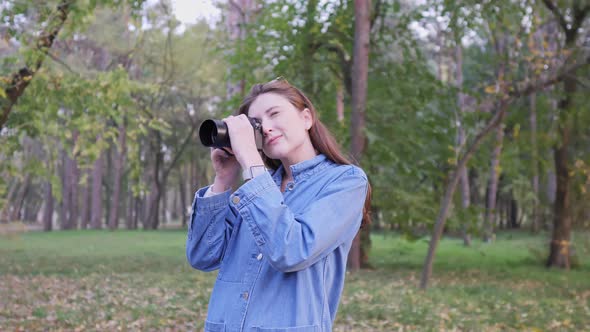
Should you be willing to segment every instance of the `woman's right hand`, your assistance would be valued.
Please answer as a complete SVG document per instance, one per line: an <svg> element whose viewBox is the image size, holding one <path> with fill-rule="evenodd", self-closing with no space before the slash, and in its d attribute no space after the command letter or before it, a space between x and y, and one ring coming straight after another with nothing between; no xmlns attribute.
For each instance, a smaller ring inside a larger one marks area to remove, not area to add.
<svg viewBox="0 0 590 332"><path fill-rule="evenodd" d="M240 178L241 172L241 167L230 148L226 148L232 155L221 149L213 148L211 150L211 158L215 174L215 178L212 190L216 193L220 193L236 186Z"/></svg>

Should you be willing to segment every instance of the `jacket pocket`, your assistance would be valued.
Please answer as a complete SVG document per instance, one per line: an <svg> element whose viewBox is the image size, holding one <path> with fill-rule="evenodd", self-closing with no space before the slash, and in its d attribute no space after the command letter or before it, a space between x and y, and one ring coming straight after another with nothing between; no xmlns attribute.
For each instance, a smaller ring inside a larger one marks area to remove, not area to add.
<svg viewBox="0 0 590 332"><path fill-rule="evenodd" d="M287 327L258 327L256 331L259 332L320 332L320 328L319 325L307 325L309 326Z"/></svg>
<svg viewBox="0 0 590 332"><path fill-rule="evenodd" d="M225 332L225 324L223 323L214 323L209 321L205 321L204 328L204 332Z"/></svg>

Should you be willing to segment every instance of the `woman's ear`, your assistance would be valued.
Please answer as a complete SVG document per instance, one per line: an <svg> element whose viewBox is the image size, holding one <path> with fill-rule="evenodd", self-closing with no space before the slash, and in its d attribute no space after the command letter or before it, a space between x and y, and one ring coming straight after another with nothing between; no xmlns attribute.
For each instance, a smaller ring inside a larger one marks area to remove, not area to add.
<svg viewBox="0 0 590 332"><path fill-rule="evenodd" d="M313 118L311 112L308 108L306 108L301 112L303 117L306 130L309 130L313 124Z"/></svg>

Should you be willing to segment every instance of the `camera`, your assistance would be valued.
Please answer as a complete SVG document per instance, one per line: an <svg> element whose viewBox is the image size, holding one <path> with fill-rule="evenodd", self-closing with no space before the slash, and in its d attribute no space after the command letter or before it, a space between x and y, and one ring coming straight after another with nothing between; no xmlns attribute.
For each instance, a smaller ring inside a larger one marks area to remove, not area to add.
<svg viewBox="0 0 590 332"><path fill-rule="evenodd" d="M227 147L231 148L230 138L227 125L224 121L215 119L207 119L200 125L199 132L200 141L205 147L222 148ZM263 140L262 127L261 123L256 119L252 118L248 118L254 130L255 142L258 150L262 150L262 144Z"/></svg>

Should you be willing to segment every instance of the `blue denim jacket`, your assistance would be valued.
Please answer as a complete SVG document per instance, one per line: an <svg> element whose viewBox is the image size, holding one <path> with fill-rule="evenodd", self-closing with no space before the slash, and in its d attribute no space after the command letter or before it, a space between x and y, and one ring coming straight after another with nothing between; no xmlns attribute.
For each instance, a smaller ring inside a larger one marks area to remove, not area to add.
<svg viewBox="0 0 590 332"><path fill-rule="evenodd" d="M205 271L220 269L211 295L205 327L205 332L239 331L282 332L308 332L331 331L344 283L347 258L353 239L360 227L368 183L365 173L356 166L335 164L321 154L311 159L292 166L293 181L288 183L284 194L280 190L283 170L282 166L274 172L260 175L245 183L234 192L227 192L209 197L203 197L208 187L199 189L195 195L186 246L187 259L194 268Z"/></svg>

